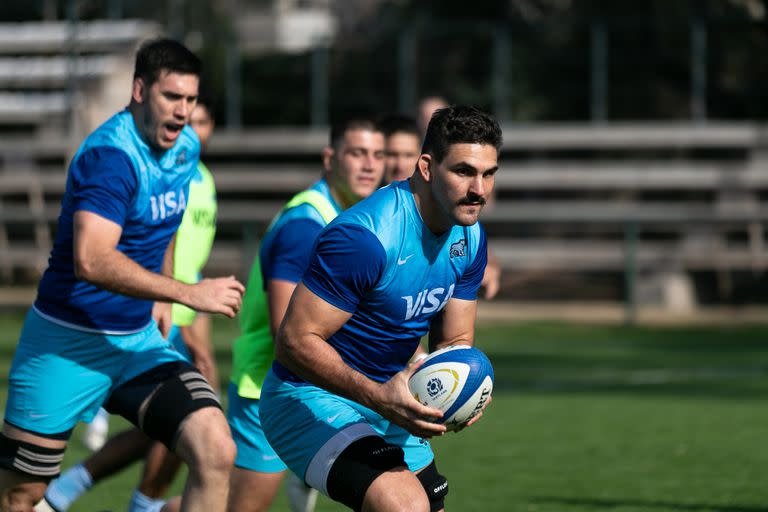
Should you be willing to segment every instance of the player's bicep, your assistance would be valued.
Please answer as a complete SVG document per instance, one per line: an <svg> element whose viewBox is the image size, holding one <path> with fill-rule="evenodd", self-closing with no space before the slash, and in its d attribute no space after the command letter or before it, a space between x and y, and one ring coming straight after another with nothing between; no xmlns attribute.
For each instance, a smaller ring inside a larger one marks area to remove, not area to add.
<svg viewBox="0 0 768 512"><path fill-rule="evenodd" d="M292 295L276 339L278 351L286 349L292 352L306 350L311 350L311 344L303 343L302 340L311 339L327 340L335 333L348 321L352 314L331 304L308 289L303 283L299 283Z"/></svg>
<svg viewBox="0 0 768 512"><path fill-rule="evenodd" d="M85 277L90 273L94 263L98 262L107 253L116 248L122 233L122 227L114 222L97 214L87 211L77 211L74 216L73 249L75 268L76 273Z"/></svg>
<svg viewBox="0 0 768 512"><path fill-rule="evenodd" d="M292 295L296 287L296 282L294 282L278 279L270 279L267 284L267 296L270 319L270 329L274 338L284 317Z"/></svg>
<svg viewBox="0 0 768 512"><path fill-rule="evenodd" d="M475 324L477 304L476 300L468 300L451 298L439 315L434 318L431 324L429 339L430 352L446 346L459 343L472 345L474 341Z"/></svg>

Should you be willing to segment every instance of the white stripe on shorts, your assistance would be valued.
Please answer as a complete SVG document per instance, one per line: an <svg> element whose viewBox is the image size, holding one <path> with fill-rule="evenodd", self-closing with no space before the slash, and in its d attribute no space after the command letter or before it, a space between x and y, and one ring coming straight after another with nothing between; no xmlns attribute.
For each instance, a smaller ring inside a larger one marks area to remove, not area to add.
<svg viewBox="0 0 768 512"><path fill-rule="evenodd" d="M305 478L306 482L312 487L319 490L327 496L327 478L330 470L339 455L351 444L358 439L369 436L375 436L380 437L368 423L355 423L337 433L324 444L313 457L307 468Z"/></svg>

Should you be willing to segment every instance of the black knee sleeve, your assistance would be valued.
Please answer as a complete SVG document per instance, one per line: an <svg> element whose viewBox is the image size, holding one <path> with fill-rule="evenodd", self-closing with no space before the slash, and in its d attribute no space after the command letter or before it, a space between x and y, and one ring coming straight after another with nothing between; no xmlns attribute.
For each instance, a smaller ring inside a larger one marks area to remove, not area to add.
<svg viewBox="0 0 768 512"><path fill-rule="evenodd" d="M431 512L436 512L444 508L444 501L445 497L448 493L448 481L444 476L438 473L434 459L433 462L416 475L426 492L430 502L430 508Z"/></svg>
<svg viewBox="0 0 768 512"><path fill-rule="evenodd" d="M35 477L54 478L59 475L64 456L65 448L58 449L42 447L29 443L9 438L0 433L0 467Z"/></svg>
<svg viewBox="0 0 768 512"><path fill-rule="evenodd" d="M383 473L399 466L406 466L404 460L404 452L400 447L386 443L383 438L376 436L366 436L352 443L339 455L330 470L327 479L327 488L329 496L333 499L340 502L357 511L361 510L365 493L375 479Z"/></svg>
<svg viewBox="0 0 768 512"><path fill-rule="evenodd" d="M206 407L221 407L218 397L209 384L196 368L186 363L170 363L156 368L132 380L113 393L106 405L107 411L119 413L134 423L151 438L160 441L173 451L183 422L191 413Z"/></svg>

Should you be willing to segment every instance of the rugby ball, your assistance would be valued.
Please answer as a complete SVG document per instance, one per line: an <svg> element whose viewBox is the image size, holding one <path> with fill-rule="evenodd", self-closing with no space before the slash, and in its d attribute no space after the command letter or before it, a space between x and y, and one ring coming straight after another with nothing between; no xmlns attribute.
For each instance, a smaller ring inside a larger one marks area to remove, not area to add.
<svg viewBox="0 0 768 512"><path fill-rule="evenodd" d="M463 345L456 345L433 352L425 358L423 363L409 379L409 388L414 397L422 404L439 409L445 414L438 422L445 424L449 430L455 430L480 412L490 396L493 388L494 375L492 365L483 352L476 348Z"/></svg>

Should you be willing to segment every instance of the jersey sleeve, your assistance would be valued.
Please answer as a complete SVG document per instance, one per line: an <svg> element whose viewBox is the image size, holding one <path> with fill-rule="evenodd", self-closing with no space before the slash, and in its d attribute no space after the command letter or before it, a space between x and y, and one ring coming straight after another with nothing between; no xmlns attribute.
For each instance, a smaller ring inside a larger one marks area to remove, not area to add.
<svg viewBox="0 0 768 512"><path fill-rule="evenodd" d="M302 218L286 222L275 235L269 250L269 258L263 261L269 263L263 267L264 282L275 279L298 283L308 267L315 241L323 228L321 224L311 219Z"/></svg>
<svg viewBox="0 0 768 512"><path fill-rule="evenodd" d="M314 293L327 302L349 313L353 313L364 296L378 282L386 263L386 256L383 246L376 236L363 226L342 223L332 225L320 234L308 268L303 278L303 283Z"/></svg>
<svg viewBox="0 0 768 512"><path fill-rule="evenodd" d="M460 299L467 300L476 300L479 287L482 280L487 262L487 252L488 254L487 239L484 231L481 227L480 232L480 239L475 257L457 283L453 296Z"/></svg>
<svg viewBox="0 0 768 512"><path fill-rule="evenodd" d="M122 151L116 148L108 147L96 147L88 150L80 156L76 165L72 166L73 201L74 211L83 210L97 214L123 226L138 186L138 179L128 156Z"/></svg>

